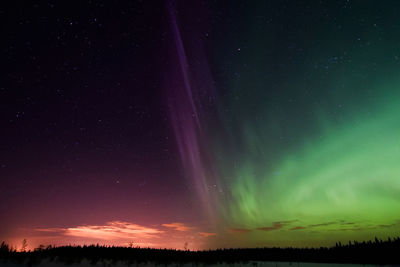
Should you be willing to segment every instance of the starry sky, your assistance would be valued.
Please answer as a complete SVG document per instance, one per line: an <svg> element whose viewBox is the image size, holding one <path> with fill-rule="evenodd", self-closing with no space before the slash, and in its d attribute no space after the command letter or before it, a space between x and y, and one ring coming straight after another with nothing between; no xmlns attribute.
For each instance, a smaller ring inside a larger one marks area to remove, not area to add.
<svg viewBox="0 0 400 267"><path fill-rule="evenodd" d="M192 250L234 247L290 246L297 247L331 245L338 241L363 240L400 235L400 35L400 3L396 1L349 0L327 1L192 1L166 0L162 1L4 1L0 3L0 17L2 29L0 103L0 237L19 249L25 237L31 250L39 245L93 244L188 249Z"/></svg>

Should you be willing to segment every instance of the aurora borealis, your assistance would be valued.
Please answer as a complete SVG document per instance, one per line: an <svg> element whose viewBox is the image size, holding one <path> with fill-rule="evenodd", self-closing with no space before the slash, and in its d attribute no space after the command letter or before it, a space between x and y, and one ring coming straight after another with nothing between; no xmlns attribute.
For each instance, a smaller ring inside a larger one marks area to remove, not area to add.
<svg viewBox="0 0 400 267"><path fill-rule="evenodd" d="M130 1L114 4L104 1L82 3L76 6L50 2L29 4L23 7L1 4L7 26L2 52L7 69L1 90L2 126L0 161L1 196L0 207L0 238L18 247L25 237L31 248L43 244L102 244L197 249L236 247L293 246L299 247L329 245L341 242L398 236L400 231L400 75L400 23L397 18L400 8L398 1L375 2L371 1L182 1Z"/></svg>

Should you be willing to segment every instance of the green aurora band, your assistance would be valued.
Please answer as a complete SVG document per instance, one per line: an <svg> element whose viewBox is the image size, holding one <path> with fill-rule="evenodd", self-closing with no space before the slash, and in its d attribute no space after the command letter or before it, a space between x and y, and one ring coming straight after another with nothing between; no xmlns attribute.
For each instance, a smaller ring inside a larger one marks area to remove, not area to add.
<svg viewBox="0 0 400 267"><path fill-rule="evenodd" d="M271 164L270 154L266 152L269 148L262 131L246 131L245 136L246 157L242 157L231 175L231 197L228 204L229 208L225 214L232 227L253 230L249 235L254 241L259 241L259 245L265 244L266 235L277 244L283 245L288 244L309 245L338 241L372 239L376 234L382 238L399 235L400 226L400 107L395 100L399 97L394 95L389 99L382 99L367 111L337 124L330 124L330 120L319 118L319 135L304 141L292 151L287 151ZM391 86L400 88L400 83Z"/></svg>
<svg viewBox="0 0 400 267"><path fill-rule="evenodd" d="M248 130L245 135L244 147L248 149L231 174L231 194L224 218L230 222L230 227L251 230L246 234L253 244L263 245L268 244L268 239L273 240L272 245L318 245L322 243L329 244L335 241L366 240L379 236L383 238L399 235L400 226L400 106L392 99L382 99L371 111L349 118L344 122L337 124L329 124L329 119L320 119L319 136L305 140L292 151L287 151L272 163L267 152L269 148L262 130L259 136ZM396 87L400 89L400 82Z"/></svg>
<svg viewBox="0 0 400 267"><path fill-rule="evenodd" d="M218 207L221 215L221 232L225 231L225 236L219 240L217 246L310 246L331 245L338 241L361 240L399 236L400 232L400 89L397 38L390 30L377 32L375 26L359 29L359 38L350 38L348 32L325 35L310 33L311 37L297 46L305 48L300 56L292 55L290 49L273 47L278 41L276 36L247 33L246 46L241 49L231 69L240 75L221 78L230 82L225 85L226 91L221 93L219 114L223 127L212 138L220 181L218 187L223 188ZM257 29L257 8L248 11L254 15L248 29ZM318 50L313 49L315 39L321 40ZM218 55L218 61L225 61L224 55ZM293 36L293 42L303 40Z"/></svg>

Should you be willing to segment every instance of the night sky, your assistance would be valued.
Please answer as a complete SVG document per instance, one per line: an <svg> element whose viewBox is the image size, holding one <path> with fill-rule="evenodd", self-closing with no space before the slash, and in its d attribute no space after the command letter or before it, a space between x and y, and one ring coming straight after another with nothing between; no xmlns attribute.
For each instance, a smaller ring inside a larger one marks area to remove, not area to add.
<svg viewBox="0 0 400 267"><path fill-rule="evenodd" d="M1 1L0 6L1 33L0 135L0 237L19 249L25 237L31 250L39 245L93 244L191 249L274 246L310 246L333 245L338 241L363 240L400 235L400 2L363 0L305 1L192 1L166 0L159 1Z"/></svg>

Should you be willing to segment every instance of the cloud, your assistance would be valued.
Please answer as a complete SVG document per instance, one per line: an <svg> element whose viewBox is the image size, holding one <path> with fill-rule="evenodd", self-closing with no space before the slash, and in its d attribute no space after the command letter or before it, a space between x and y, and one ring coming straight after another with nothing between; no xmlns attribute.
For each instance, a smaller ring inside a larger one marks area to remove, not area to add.
<svg viewBox="0 0 400 267"><path fill-rule="evenodd" d="M280 229L287 225L291 224L298 221L299 220L288 220L284 221L279 221L273 222L272 226L269 226L256 228L256 230L267 231L271 231ZM252 231L252 229L234 228L232 228L230 229L227 230L234 233L246 233Z"/></svg>
<svg viewBox="0 0 400 267"><path fill-rule="evenodd" d="M291 230L297 230L308 229L318 227L322 227L331 225L338 224L338 222L332 221L331 222L327 222L315 224L313 224L305 226L296 226L292 228L288 229Z"/></svg>
<svg viewBox="0 0 400 267"><path fill-rule="evenodd" d="M298 222L298 220L287 220L285 221L279 221L273 222L273 224L272 226L262 227L257 228L257 230L265 231L269 231L278 230L284 227L285 226L289 225L293 223Z"/></svg>
<svg viewBox="0 0 400 267"><path fill-rule="evenodd" d="M234 233L247 233L252 231L251 229L237 228L229 228L228 231Z"/></svg>
<svg viewBox="0 0 400 267"><path fill-rule="evenodd" d="M298 226L294 227L288 230L299 230L306 229L306 227L301 226Z"/></svg>
<svg viewBox="0 0 400 267"><path fill-rule="evenodd" d="M333 231L356 231L369 230L376 229L376 227L357 227L353 228L344 228L332 230Z"/></svg>
<svg viewBox="0 0 400 267"><path fill-rule="evenodd" d="M257 228L257 230L267 231L271 231L281 229L284 225L284 223L280 222L274 222L272 226L264 227Z"/></svg>
<svg viewBox="0 0 400 267"><path fill-rule="evenodd" d="M172 229L179 231L184 231L184 232L188 231L193 230L193 227L188 226L182 223L176 222L172 223L166 224L162 224L162 226L170 228L174 228Z"/></svg>
<svg viewBox="0 0 400 267"><path fill-rule="evenodd" d="M394 227L400 225L400 221L396 221L390 224L383 224L370 226L360 227L354 222L350 222L342 220L334 221L326 222L315 224L311 224L303 226L295 226L287 230L301 230L306 229L310 231L316 228L328 226L333 225L337 225L343 227L336 229L323 229L329 231L355 231L370 230L380 228L387 228ZM267 231L271 231L280 229L287 225L299 221L297 220L292 220L290 221L284 221L274 222L272 226L262 227L256 229L258 230ZM350 226L347 228L342 226Z"/></svg>
<svg viewBox="0 0 400 267"><path fill-rule="evenodd" d="M199 232L199 236L200 235L204 237L216 236L217 234L216 233L204 232Z"/></svg>
<svg viewBox="0 0 400 267"><path fill-rule="evenodd" d="M330 225L337 224L337 222L327 222L325 223L313 224L308 226L308 228L315 227L326 226Z"/></svg>
<svg viewBox="0 0 400 267"><path fill-rule="evenodd" d="M388 224L382 224L376 226L379 228L388 228L398 226L400 225L400 221L395 221L394 223Z"/></svg>
<svg viewBox="0 0 400 267"><path fill-rule="evenodd" d="M36 229L35 230L35 231L49 233L56 233L65 232L67 228L38 228Z"/></svg>
<svg viewBox="0 0 400 267"><path fill-rule="evenodd" d="M133 243L133 246L160 248L181 248L184 243L190 241L190 249L203 249L207 248L207 241L217 235L216 233L207 231L208 227L200 228L189 226L183 223L174 222L161 225L141 225L128 222L115 220L103 224L77 225L67 227L51 228L45 228L29 229L31 233L29 239L34 246L41 244L52 244L59 245L74 244L81 245L98 243L104 245L128 246Z"/></svg>
<svg viewBox="0 0 400 267"><path fill-rule="evenodd" d="M102 225L84 225L75 227L63 228L46 228L36 229L36 231L43 232L50 232L59 233L68 236L100 239L107 240L124 239L147 238L157 238L159 234L165 232L156 228L148 227L121 221L112 221Z"/></svg>

